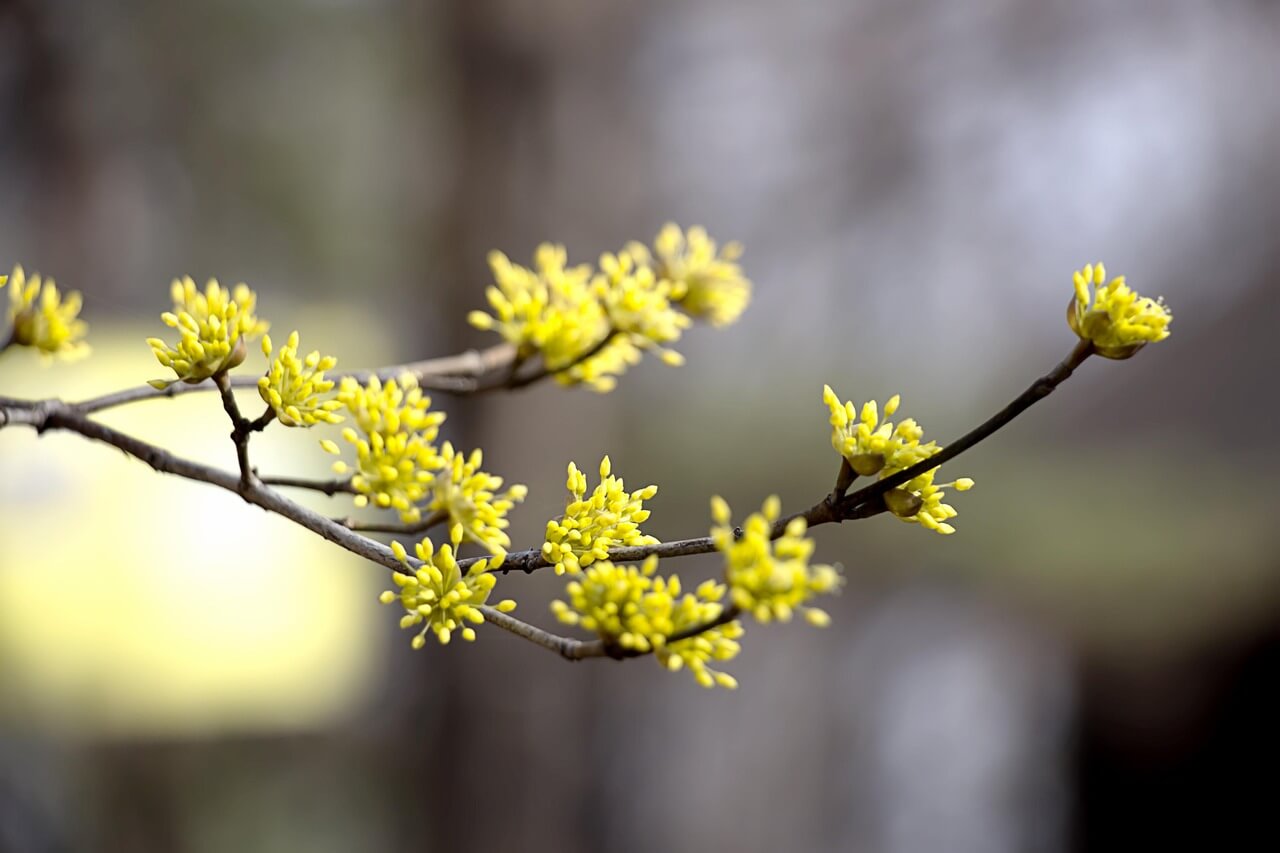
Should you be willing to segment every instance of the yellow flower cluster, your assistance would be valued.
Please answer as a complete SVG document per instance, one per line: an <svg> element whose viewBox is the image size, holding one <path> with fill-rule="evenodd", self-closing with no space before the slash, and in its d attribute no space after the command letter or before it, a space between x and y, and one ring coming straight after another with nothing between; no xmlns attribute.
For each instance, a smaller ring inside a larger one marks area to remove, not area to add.
<svg viewBox="0 0 1280 853"><path fill-rule="evenodd" d="M568 266L565 247L544 243L536 249L532 269L514 264L503 254L495 251L488 257L496 283L485 291L492 313L472 311L468 320L477 328L496 331L516 347L519 359L538 355L560 384L586 386L604 393L616 386L616 377L639 361L644 351L653 351L667 364L680 365L684 359L667 345L675 343L694 317L705 317L718 326L735 320L749 301L750 285L735 262L741 249L734 243L717 254L716 245L701 228L690 229L688 240L677 226L665 226L653 251L634 241L617 254L604 253L596 270L587 265Z"/></svg>
<svg viewBox="0 0 1280 853"><path fill-rule="evenodd" d="M617 565L605 559L595 563L565 586L570 602L552 601L551 609L562 623L579 626L611 640L624 649L647 653L663 643L670 624L659 624L667 609L673 592L668 591L666 578L654 578L658 560L651 556L642 566Z"/></svg>
<svg viewBox="0 0 1280 853"><path fill-rule="evenodd" d="M747 307L751 296L751 282L744 276L738 261L742 253L741 245L733 241L718 251L716 242L709 237L705 229L695 226L684 232L675 223L667 223L655 238L654 251L657 257L656 269L659 277L672 282L674 298L683 310L695 318L704 319L716 327L733 323ZM644 253L644 247L633 243L628 249ZM648 262L646 253L641 256Z"/></svg>
<svg viewBox="0 0 1280 853"><path fill-rule="evenodd" d="M670 642L655 650L655 655L659 663L671 671L687 669L701 686L709 688L717 685L730 689L736 688L738 683L732 675L709 668L708 663L727 661L736 657L741 648L738 640L744 635L744 627L740 621L735 620L681 640ZM711 581L700 584L694 595L685 595L676 603L670 618L674 629L672 635L697 626L707 624L721 615L725 586Z"/></svg>
<svg viewBox="0 0 1280 853"><path fill-rule="evenodd" d="M600 259L600 274L594 280L595 293L604 305L614 330L626 334L619 339L630 342L637 349L654 350L664 362L672 366L683 365L683 356L662 345L675 342L692 323L690 317L678 310L671 302L673 283L657 276L652 268L637 254L625 250L617 255L606 253Z"/></svg>
<svg viewBox="0 0 1280 853"><path fill-rule="evenodd" d="M1073 274L1075 294L1068 308L1068 324L1081 339L1093 342L1095 352L1107 358L1121 359L1130 357L1148 343L1164 340L1170 333L1168 327L1172 317L1162 299L1143 297L1128 287L1122 275L1107 281L1103 263L1087 265Z"/></svg>
<svg viewBox="0 0 1280 853"><path fill-rule="evenodd" d="M384 591L380 597L381 603L388 604L398 601L406 612L399 623L404 629L424 625L411 642L414 649L423 648L428 630L434 633L439 643L446 644L460 627L463 640L473 641L476 635L472 625L484 623L483 613L477 608L486 603L496 583L496 575L488 570L490 561L482 559L473 564L465 574L459 569L452 546L445 544L436 551L429 537L418 543L414 551L422 564L415 569L411 564L405 549L399 542L393 542L391 547L397 558L408 569L407 573L393 572L393 581L399 590ZM514 610L516 603L510 599L497 602L496 609L503 612Z"/></svg>
<svg viewBox="0 0 1280 853"><path fill-rule="evenodd" d="M504 479L479 470L483 454L478 448L467 457L455 452L451 442L445 441L441 450L440 472L436 473L431 489L430 511L447 513L452 538L456 542L467 540L478 543L495 555L504 554L511 541L506 531L509 524L506 515L516 502L523 501L528 491L526 486L517 484L498 494Z"/></svg>
<svg viewBox="0 0 1280 853"><path fill-rule="evenodd" d="M295 330L272 360L271 336L263 336L262 351L271 361L267 374L258 380L259 395L271 407L280 423L290 427L309 427L319 422L338 423L343 418L335 412L343 407L343 403L336 399L321 400L320 396L329 393L334 387L334 381L325 378L325 372L336 366L336 359L330 356L321 357L319 351L313 351L303 359L298 358L299 333Z"/></svg>
<svg viewBox="0 0 1280 853"><path fill-rule="evenodd" d="M805 604L815 596L836 591L843 581L834 566L808 564L815 544L805 536L807 525L803 518L793 519L776 541L772 539L773 526L780 516L781 505L777 496L770 496L765 502L761 512L750 515L743 526L741 538L735 539L730 508L722 498L715 496L711 504L714 525L710 533L716 548L726 556L726 578L733 604L761 622L789 621L796 609L813 625L821 627L830 623L826 611Z"/></svg>
<svg viewBox="0 0 1280 853"><path fill-rule="evenodd" d="M950 483L938 484L933 483L935 475L940 469L934 468L908 481L902 486L886 493L885 502L892 513L901 520L920 524L925 528L941 534L954 534L955 528L946 521L956 516L958 511L943 501L947 487L963 492L973 487L974 481L969 478L960 478Z"/></svg>
<svg viewBox="0 0 1280 853"><path fill-rule="evenodd" d="M78 318L83 299L78 291L69 291L64 299L52 278L42 280L38 273L27 279L22 266L16 266L12 274L13 282L10 291L8 318L11 325L10 340L12 344L35 348L45 358L55 356L69 360L81 357L89 353L89 346L83 340L87 332L87 324ZM0 276L0 287L5 286L9 276Z"/></svg>
<svg viewBox="0 0 1280 853"><path fill-rule="evenodd" d="M723 613L724 586L711 580L700 585L694 593L684 594L678 576L656 577L657 557L649 557L642 566L616 565L606 559L593 564L566 586L569 601L553 600L551 609L562 623L579 626L626 650L641 653L654 652L660 664L672 671L687 667L701 686L737 687L734 677L711 669L707 663L732 659L741 648L736 641L742 634L742 626L736 621L669 644L668 638L684 630L711 623Z"/></svg>
<svg viewBox="0 0 1280 853"><path fill-rule="evenodd" d="M866 402L859 411L852 402L842 402L829 385L824 385L823 398L829 409L833 448L848 461L855 472L863 477L879 473L884 469L901 470L936 453L940 448L932 441L921 445L924 430L912 419L906 419L895 426L888 418L895 414L900 404L900 395L893 395L884 406L884 420L880 420L876 400Z"/></svg>
<svg viewBox="0 0 1280 853"><path fill-rule="evenodd" d="M548 522L542 553L547 562L553 565L557 574L568 572L575 574L599 560L606 560L611 547L653 544L657 542L656 538L640 533L639 525L649 518L650 512L643 508L643 501L650 499L658 492L655 484L632 492L627 492L622 478L612 476L610 459L606 455L599 466L601 481L590 496L586 497L587 482L584 474L571 462L568 467L567 487L571 494L564 516L560 519Z"/></svg>
<svg viewBox="0 0 1280 853"><path fill-rule="evenodd" d="M905 419L896 425L888 420L899 408L901 396L895 395L886 402L882 421L876 401L868 401L859 409L850 401L843 402L829 385L824 385L823 399L829 410L833 448L848 461L855 473L861 476L877 475L882 479L905 469L938 453L942 448L932 441L922 443L923 430L914 419ZM888 492L885 496L885 503L894 515L904 521L920 523L925 528L941 534L954 533L954 527L945 522L957 514L954 508L943 502L945 488L953 487L958 491L966 491L974 485L973 479L963 478L947 484L934 484L935 468Z"/></svg>
<svg viewBox="0 0 1280 853"><path fill-rule="evenodd" d="M610 331L603 305L593 296L591 286L592 270L586 265L567 267L567 253L564 247L545 243L536 248L533 269L514 264L501 251L490 252L489 262L496 283L485 291L494 315L475 310L468 315L469 322L477 328L496 331L517 348L520 358L527 358L540 353L548 370L560 370L573 363L576 358L599 344Z"/></svg>
<svg viewBox="0 0 1280 853"><path fill-rule="evenodd" d="M358 493L354 499L357 506L373 505L397 510L402 521L413 522L421 518L421 503L426 497L442 460L433 442L445 417L443 413L429 411L430 398L423 395L414 377L408 374L399 379L382 382L374 376L364 386L350 377L342 379L337 398L350 414L356 426L343 428L342 437L356 449L357 461L351 483ZM341 453L334 441L321 441L322 448L335 456ZM341 475L352 471L344 461L333 464L334 472Z"/></svg>
<svg viewBox="0 0 1280 853"><path fill-rule="evenodd" d="M152 380L149 384L162 389L176 381L194 384L233 368L242 362L247 354L247 342L267 331L270 323L255 317L256 295L242 282L229 291L212 278L202 293L190 277L172 282L171 290L175 310L161 314L162 322L178 331L181 338L175 347L158 338L147 339L158 361L175 372L177 380Z"/></svg>

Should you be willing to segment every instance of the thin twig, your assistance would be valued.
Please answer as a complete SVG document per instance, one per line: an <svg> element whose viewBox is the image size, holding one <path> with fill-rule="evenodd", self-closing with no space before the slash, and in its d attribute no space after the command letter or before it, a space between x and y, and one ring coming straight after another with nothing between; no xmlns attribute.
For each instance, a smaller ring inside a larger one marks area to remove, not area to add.
<svg viewBox="0 0 1280 853"><path fill-rule="evenodd" d="M1081 340L1066 358L1048 373L1038 379L1008 405L984 422L934 455L903 470L875 482L843 498L836 506L837 515L849 518L862 507L881 499L886 492L952 459L981 442L1012 421L1021 413L1049 395L1079 367L1094 351L1090 341Z"/></svg>
<svg viewBox="0 0 1280 853"><path fill-rule="evenodd" d="M420 385L431 390L466 394L473 392L479 379L506 364L513 356L514 350L509 344L501 344L482 350L470 350L456 355L377 368L331 374L331 378L351 377L362 383L375 375L384 381L409 373L415 376ZM173 397L213 390L214 385L207 382L192 384L176 382L162 389L157 389L147 385L122 390L81 401L74 406L84 413L89 414L121 405L147 400ZM258 377L239 375L228 378L232 388L252 388L257 386Z"/></svg>
<svg viewBox="0 0 1280 853"><path fill-rule="evenodd" d="M666 558L709 553L717 550L710 536L645 545L617 547L609 550L609 559L614 562L635 562L651 556ZM528 573L554 565L545 559L540 549L528 549L507 554L501 565L490 570L506 574L513 571ZM486 556L458 560L459 567L464 570L483 559L491 559Z"/></svg>
<svg viewBox="0 0 1280 853"><path fill-rule="evenodd" d="M553 634L516 618L493 607L482 604L479 608L486 621L551 651L556 653L568 660L579 660L592 657L606 657L603 641L583 641Z"/></svg>
<svg viewBox="0 0 1280 853"><path fill-rule="evenodd" d="M68 404L55 400L31 401L0 401L0 427L19 424L32 426L39 434L48 429L66 429L119 448L159 471L221 487L266 510L285 517L358 556L397 572L404 568L389 547L291 501L268 486L281 485L315 489L329 493L352 490L349 481L320 482L286 478L258 479L247 466L247 457L241 458L241 476L188 460L90 419L83 405ZM885 492L953 458L993 434L1062 383L1093 351L1090 344L1082 341L1066 359L991 418L932 457L836 501L833 494L806 510L775 522L771 536L781 536L790 520L804 518L809 527L882 513ZM490 607L480 607L488 622L571 660L599 657L625 658L641 654L600 640L584 641L558 636ZM716 550L711 536L614 549L608 555L615 561L632 561L655 555L661 558L706 553ZM538 549L511 553L497 571L519 570L529 572L549 565ZM677 642L730 622L739 615L736 607L729 607L715 620L672 635L667 642ZM245 432L256 422L248 422L238 412L229 382L220 383L224 405L237 433ZM457 561L464 572L477 558Z"/></svg>
<svg viewBox="0 0 1280 853"><path fill-rule="evenodd" d="M446 511L438 511L415 522L366 522L351 518L335 520L352 531L411 535L423 532L448 520L449 516Z"/></svg>
<svg viewBox="0 0 1280 853"><path fill-rule="evenodd" d="M256 478L246 485L237 474L180 457L156 446L91 419L69 404L45 401L41 407L29 409L0 409L0 426L22 424L31 426L41 433L50 429L68 430L113 446L140 460L157 471L216 486L239 495L249 502L286 518L363 558L393 570L400 570L402 566L387 546L342 527L326 517L288 499Z"/></svg>
<svg viewBox="0 0 1280 853"><path fill-rule="evenodd" d="M694 637L734 621L741 616L741 610L735 605L730 605L722 610L721 614L714 619L702 624L693 626L672 634L665 639L668 645Z"/></svg>
<svg viewBox="0 0 1280 853"><path fill-rule="evenodd" d="M286 498L256 478L246 484L237 474L180 457L154 445L93 420L77 410L74 406L56 401L41 401L40 405L29 407L0 407L0 427L18 424L32 426L39 433L52 429L64 429L118 448L157 471L212 485L239 495L246 501L290 520L360 557L392 571L403 571L404 567L388 546L360 534ZM611 656L602 641L585 642L552 634L490 607L480 607L488 622L560 654L570 660ZM410 566L422 564L411 558Z"/></svg>
<svg viewBox="0 0 1280 853"><path fill-rule="evenodd" d="M350 494L359 494L349 479L316 480L303 478L283 477L261 477L260 482L267 486L304 489L321 492L331 497L339 493Z"/></svg>
<svg viewBox="0 0 1280 853"><path fill-rule="evenodd" d="M246 427L249 432L262 432L275 418L275 410L268 406L262 415L253 421L248 423Z"/></svg>
<svg viewBox="0 0 1280 853"><path fill-rule="evenodd" d="M603 351L621 333L611 328L596 344L578 355L569 363L553 369L548 368L544 362L532 371L522 376L517 375L520 359L514 361L507 376L500 381L487 385L480 385L475 391L480 392L515 390L527 387L549 377L562 374L587 361Z"/></svg>
<svg viewBox="0 0 1280 853"><path fill-rule="evenodd" d="M249 460L249 445L252 423L241 414L226 372L214 376L215 385L219 390L224 409L232 423L233 429L230 436L235 446L242 487L247 487L252 481L255 475Z"/></svg>
<svg viewBox="0 0 1280 853"><path fill-rule="evenodd" d="M842 456L841 463L833 490L828 499L831 503L836 503L844 497L848 489L859 475L853 469L848 459Z"/></svg>

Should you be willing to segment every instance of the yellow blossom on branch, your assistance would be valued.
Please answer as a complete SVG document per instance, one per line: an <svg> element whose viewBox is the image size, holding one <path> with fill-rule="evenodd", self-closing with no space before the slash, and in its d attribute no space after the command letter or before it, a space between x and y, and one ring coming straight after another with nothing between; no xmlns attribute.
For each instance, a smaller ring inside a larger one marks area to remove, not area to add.
<svg viewBox="0 0 1280 853"><path fill-rule="evenodd" d="M292 427L309 427L319 422L338 423L343 418L335 412L344 406L338 399L320 400L321 396L331 391L336 383L325 378L325 372L336 366L336 359L330 356L321 357L319 351L313 351L303 359L298 358L299 335L295 330L273 359L270 336L263 337L262 351L271 361L267 374L258 380L259 395L271 407L281 424Z"/></svg>
<svg viewBox="0 0 1280 853"><path fill-rule="evenodd" d="M600 273L594 280L595 291L604 304L613 329L619 333L627 335L638 349L655 351L664 362L674 366L683 364L682 356L664 345L676 342L692 322L688 316L677 309L671 301L672 282L658 278L652 268L632 253L625 251L616 255L608 253L601 256Z"/></svg>
<svg viewBox="0 0 1280 853"><path fill-rule="evenodd" d="M342 431L342 438L356 449L357 459L351 482L356 491L355 504L361 507L369 505L396 510L405 523L421 519L421 504L427 496L442 462L434 442L445 413L429 411L430 398L423 395L414 377L408 374L397 380L382 381L373 376L364 387L352 378L344 378L339 387L338 398L355 423ZM337 455L341 452L336 442L325 440L320 443L325 452ZM352 471L344 461L333 464L334 472L341 475Z"/></svg>
<svg viewBox="0 0 1280 853"><path fill-rule="evenodd" d="M674 672L686 667L703 687L737 687L734 677L710 668L709 663L733 659L741 648L736 641L743 633L741 624L735 621L708 629L688 638L669 643L667 639L681 632L711 624L723 614L724 586L713 581L703 582L694 593L683 593L679 576L657 577L658 558L650 557L640 566L615 564L607 560L595 562L566 585L567 601L555 600L550 607L560 621L592 632L616 647L639 654L653 652L661 665Z"/></svg>
<svg viewBox="0 0 1280 853"><path fill-rule="evenodd" d="M486 603L496 583L496 575L490 571L491 561L486 559L478 560L465 574L459 569L453 547L445 543L437 551L428 537L417 544L415 552L422 565L416 568L411 565L405 548L398 542L392 542L392 550L408 571L393 573L393 581L398 589L383 592L379 599L385 604L399 602L406 612L399 624L405 629L420 625L424 626L410 643L416 650L424 647L427 632L433 632L440 644L447 644L455 631L460 630L464 640L473 641L476 635L473 626L485 622L480 606ZM508 598L494 605L499 611L508 612L515 609L516 603ZM492 561L492 567L499 565L499 561Z"/></svg>
<svg viewBox="0 0 1280 853"><path fill-rule="evenodd" d="M172 282L171 288L174 310L161 315L162 322L179 332L179 341L174 347L158 337L146 340L158 361L175 372L176 380L152 380L149 384L163 389L177 380L194 384L231 369L240 364L247 354L247 342L266 332L270 324L255 317L256 295L243 282L228 290L212 278L202 293L190 277Z"/></svg>
<svg viewBox="0 0 1280 853"><path fill-rule="evenodd" d="M620 252L603 254L597 272L585 265L569 267L564 246L541 244L535 252L533 268L514 264L501 252L492 252L489 259L496 284L486 290L491 312L472 311L468 320L479 329L496 331L516 347L518 360L540 355L545 368L562 385L583 385L604 393L616 386L617 377L649 350L670 366L682 364L684 359L671 346L691 323L690 316L709 318L716 326L732 321L745 307L751 289L735 261L739 248L731 244L720 254L701 228L690 230L687 246L683 232L671 225L660 237L657 263L647 247L633 242Z"/></svg>
<svg viewBox="0 0 1280 853"><path fill-rule="evenodd" d="M913 419L906 419L895 426L888 418L895 414L900 404L900 396L894 395L884 405L884 421L879 418L877 401L867 401L860 410L850 401L842 402L829 385L824 385L823 398L829 409L833 448L848 461L857 475L868 476L879 473L885 469L901 470L938 452L940 448L932 441L922 444L923 430Z"/></svg>
<svg viewBox="0 0 1280 853"><path fill-rule="evenodd" d="M1103 263L1087 265L1073 274L1075 294L1068 308L1068 324L1081 339L1092 342L1095 352L1107 358L1121 359L1130 357L1148 343L1164 340L1170 333L1168 327L1173 317L1161 298L1155 300L1142 296L1127 286L1124 275L1116 277L1107 282Z"/></svg>
<svg viewBox="0 0 1280 853"><path fill-rule="evenodd" d="M703 228L696 226L684 231L675 223L668 223L659 231L652 249L656 259L653 263L658 276L671 282L673 289L672 298L692 317L706 320L715 326L727 325L737 320L750 301L752 284L744 275L738 261L742 253L741 244L732 241L720 249ZM627 249L647 259L649 251L642 245L634 243Z"/></svg>
<svg viewBox="0 0 1280 853"><path fill-rule="evenodd" d="M966 491L974 486L974 481L969 478L960 478L953 482L935 485L934 478L940 468L935 468L911 479L901 486L886 493L884 497L886 506L899 520L918 523L925 528L941 534L948 535L955 532L955 528L946 521L958 514L954 508L943 502L946 488L954 488L958 491Z"/></svg>
<svg viewBox="0 0 1280 853"><path fill-rule="evenodd" d="M815 595L835 592L843 582L834 566L808 564L815 544L805 536L807 525L803 518L797 518L788 523L783 535L773 541L772 530L780 515L780 500L775 496L769 496L760 512L750 515L742 527L742 537L735 539L730 508L722 498L715 496L711 504L714 525L710 533L717 550L725 554L726 564L725 575L733 604L761 622L788 621L798 609L811 624L821 627L829 623L827 612L807 604Z"/></svg>
<svg viewBox="0 0 1280 853"><path fill-rule="evenodd" d="M485 291L493 313L472 311L467 318L477 328L496 331L516 348L518 357L523 360L540 354L547 371L564 371L607 339L611 333L608 316L592 285L592 269L587 265L568 267L565 247L545 243L536 248L532 270L513 263L501 252L492 252L488 258L496 283ZM598 367L588 373L581 372L575 377L556 375L559 382L571 384L581 381L599 390L609 390L613 385L598 380L608 375ZM609 354L605 362L614 366L626 364L637 356L622 352Z"/></svg>
<svg viewBox="0 0 1280 853"><path fill-rule="evenodd" d="M745 634L741 621L734 620L685 639L667 643L654 651L659 663L671 671L688 670L701 686L709 688L717 686L733 689L738 686L737 680L727 673L713 669L707 664L732 660L742 650L738 640ZM708 624L720 617L723 611L722 601L727 587L714 581L707 581L699 585L694 594L686 594L676 603L670 616L673 627L672 635L699 626Z"/></svg>
<svg viewBox="0 0 1280 853"><path fill-rule="evenodd" d="M548 522L542 553L544 558L554 566L557 574L576 573L596 561L608 559L608 551L611 547L653 544L657 542L656 538L641 533L639 526L649 518L650 512L643 508L643 501L650 499L658 492L655 484L627 493L623 479L612 476L610 459L606 455L599 466L601 481L590 497L586 496L587 482L585 476L572 461L568 467L567 489L572 493L562 518Z"/></svg>
<svg viewBox="0 0 1280 853"><path fill-rule="evenodd" d="M667 579L655 576L658 560L652 556L640 566L615 564L607 560L598 561L586 568L565 586L569 602L554 600L551 609L562 623L579 626L625 649L642 653L652 651L655 645L662 645L666 636L674 630L669 618L672 597L679 594L679 579L674 577L669 585Z"/></svg>
<svg viewBox="0 0 1280 853"><path fill-rule="evenodd" d="M516 484L499 494L504 479L479 470L483 453L477 448L468 457L456 452L451 443L447 441L442 445L440 467L432 483L428 510L447 513L449 529L455 542L474 541L496 555L503 554L511 542L506 530L509 524L506 515L516 502L523 501L528 491L527 486Z"/></svg>
<svg viewBox="0 0 1280 853"><path fill-rule="evenodd" d="M55 356L69 360L79 358L89 353L89 345L82 340L87 332L87 324L78 318L82 305L82 295L76 291L68 292L64 299L52 278L43 279L37 274L27 278L21 266L15 266L12 276L13 280L9 296L8 320L11 325L10 339L13 344L35 348L44 358ZM9 278L4 276L0 286Z"/></svg>
<svg viewBox="0 0 1280 853"><path fill-rule="evenodd" d="M884 421L880 417L875 400L866 402L860 410L850 401L842 402L829 385L824 387L823 399L829 410L833 448L847 460L855 473L862 476L878 475L881 480L936 455L942 448L932 441L922 443L923 429L912 419L905 419L896 425L887 419L895 414L900 404L900 396L894 395L884 406ZM933 484L937 469L933 469L886 493L885 504L895 516L903 521L920 523L922 527L943 534L953 533L955 528L946 522L957 515L955 508L943 502L944 489L953 487L960 492L973 487L975 481L964 477L952 483Z"/></svg>

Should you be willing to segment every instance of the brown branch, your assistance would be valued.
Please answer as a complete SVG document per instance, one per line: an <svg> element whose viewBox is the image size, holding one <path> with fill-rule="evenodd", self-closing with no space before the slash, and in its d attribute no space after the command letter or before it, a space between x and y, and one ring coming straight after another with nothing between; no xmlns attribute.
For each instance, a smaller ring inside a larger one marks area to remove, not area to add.
<svg viewBox="0 0 1280 853"><path fill-rule="evenodd" d="M848 489L859 475L853 469L848 459L842 456L836 482L828 501L837 502L844 497Z"/></svg>
<svg viewBox="0 0 1280 853"><path fill-rule="evenodd" d="M261 432L274 420L276 415L274 409L268 406L262 415L247 424L247 430L250 432Z"/></svg>
<svg viewBox="0 0 1280 853"><path fill-rule="evenodd" d="M568 660L578 660L594 657L606 657L603 641L582 641L553 634L516 618L493 607L483 605L478 608L483 614L486 621L551 651L556 653Z"/></svg>
<svg viewBox="0 0 1280 853"><path fill-rule="evenodd" d="M260 482L267 486L304 489L321 492L330 497L340 493L351 494L359 494L349 479L317 480L303 478L283 477L261 477Z"/></svg>
<svg viewBox="0 0 1280 853"><path fill-rule="evenodd" d="M487 392L503 390L517 390L536 383L546 378L564 373L596 356L606 348L621 332L611 328L600 340L587 350L575 357L570 363L550 370L543 362L536 369L521 376L518 372L522 359L514 359L506 377L494 384L477 386L476 392Z"/></svg>
<svg viewBox="0 0 1280 853"><path fill-rule="evenodd" d="M360 557L392 571L404 571L404 566L388 547L286 498L255 477L246 482L237 474L180 457L154 445L93 420L72 405L55 401L41 401L29 407L0 407L0 426L27 425L42 433L51 429L63 429L115 447L160 472L215 486L239 495L246 501L285 518ZM584 642L554 635L488 606L479 608L494 625L572 660L599 657L615 657L601 641ZM421 565L420 561L410 559L411 566Z"/></svg>
<svg viewBox="0 0 1280 853"><path fill-rule="evenodd" d="M645 545L619 547L609 550L609 559L614 562L635 562L651 556L666 558L711 553L716 549L710 536ZM513 571L528 573L553 565L544 558L540 549L530 549L514 552L509 552L501 565L490 570L506 574ZM486 556L458 560L459 567L464 570L482 559L490 559Z"/></svg>
<svg viewBox="0 0 1280 853"><path fill-rule="evenodd" d="M1038 379L1009 404L986 421L929 458L854 492L838 502L835 508L836 515L845 518L854 517L856 513L881 500L886 492L962 454L1014 420L1018 415L1049 395L1063 382L1095 351L1090 341L1080 340L1068 356L1051 371Z"/></svg>
<svg viewBox="0 0 1280 853"><path fill-rule="evenodd" d="M835 498L842 484L846 489L853 480L845 472L848 463L843 460L835 489L831 495L805 510L780 519L774 525L770 535L775 539L783 535L788 523L796 518L803 518L809 528L824 524L871 517L886 511L883 496L887 491L957 456L980 442L1007 424L1032 405L1045 397L1070 376L1073 372L1093 351L1090 344L1081 341L1059 365L1038 380L1001 411L930 458L842 498ZM609 550L609 560L616 562L635 562L651 556L666 558L709 553L717 550L710 536L645 545L621 547ZM551 566L538 548L508 553L503 564L492 570L505 573L515 571L528 573ZM483 558L460 560L459 565L465 568Z"/></svg>
<svg viewBox="0 0 1280 853"><path fill-rule="evenodd" d="M722 610L718 617L703 624L692 626L681 631L676 632L665 639L668 645L694 637L734 621L741 616L741 610L735 605L730 605Z"/></svg>
<svg viewBox="0 0 1280 853"><path fill-rule="evenodd" d="M371 369L358 370L335 374L330 378L352 377L361 383L376 375L384 381L409 373L413 374L422 386L430 390L465 394L475 391L479 380L509 362L514 356L514 349L508 344L501 344L482 350L470 350L456 355ZM157 389L146 385L122 390L81 401L73 405L86 415L121 405L153 399L168 398L213 390L214 385L206 382L191 384L176 382L162 389ZM239 375L228 378L231 388L252 388L257 386L258 377Z"/></svg>
<svg viewBox="0 0 1280 853"><path fill-rule="evenodd" d="M235 446L242 487L247 487L255 476L249 460L249 450L250 422L241 414L226 372L214 376L215 384L219 391L223 406L233 426L231 438Z"/></svg>
<svg viewBox="0 0 1280 853"><path fill-rule="evenodd" d="M18 424L33 426L39 434L48 429L66 429L119 448L161 472L211 484L240 495L246 501L283 516L355 554L397 572L403 568L390 549L342 524L296 504L268 487L272 484L317 488L329 494L350 489L349 482L322 483L284 478L258 480L247 466L247 457L241 457L241 476L187 460L88 418L83 404L66 404L56 400L14 401L0 401L0 427ZM848 478L842 465L835 492L806 510L775 522L771 536L781 536L790 520L803 517L809 526L865 517L884 511L884 493L955 457L984 440L1055 389L1093 352L1091 344L1080 342L1066 359L1037 381L1001 411L930 458L840 499L837 494ZM624 658L644 654L622 649L603 640L584 641L558 636L488 606L480 607L488 622L571 660L599 657ZM716 550L711 536L610 550L609 558L620 562L638 560L653 555L661 558L706 553ZM497 571L532 571L549 565L538 549L511 553ZM727 623L739 615L736 607L728 607L715 620L672 635L667 642L678 642ZM254 424L241 417L231 392L234 382L219 382L224 405L236 428L234 433L246 432ZM480 558L458 560L459 569L464 571Z"/></svg>
<svg viewBox="0 0 1280 853"><path fill-rule="evenodd" d="M0 427L19 424L31 426L39 433L52 429L61 429L75 432L87 438L114 446L159 472L209 484L239 495L248 502L284 517L359 556L392 570L399 570L402 566L387 546L342 527L328 518L286 498L256 478L245 485L238 474L186 459L87 417L72 405L53 401L43 401L38 406L27 409L0 409Z"/></svg>
<svg viewBox="0 0 1280 853"><path fill-rule="evenodd" d="M249 442L252 434L263 430L275 417L274 409L268 406L262 415L251 421L242 415L236 400L227 373L215 375L214 382L219 391L224 409L233 425L231 437L236 448L238 464L241 475L242 482L248 484L256 475L256 470L251 467L249 459Z"/></svg>
<svg viewBox="0 0 1280 853"><path fill-rule="evenodd" d="M600 639L585 641L556 635L531 625L489 606L479 606L486 620L512 633L558 654L568 660L575 661L593 658L608 658L620 660L652 655L656 650L643 651L620 647L615 643ZM742 614L737 606L725 607L718 617L705 623L693 626L677 632L666 638L667 646L699 635L734 621Z"/></svg>

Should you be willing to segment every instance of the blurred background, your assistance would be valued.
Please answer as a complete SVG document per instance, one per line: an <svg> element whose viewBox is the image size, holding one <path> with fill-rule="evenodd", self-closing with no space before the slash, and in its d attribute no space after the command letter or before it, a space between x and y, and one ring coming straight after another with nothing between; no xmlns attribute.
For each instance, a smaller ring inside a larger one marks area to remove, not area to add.
<svg viewBox="0 0 1280 853"><path fill-rule="evenodd" d="M579 263L674 221L742 242L756 300L736 327L687 333L680 370L648 359L607 396L549 387L472 400L437 395L446 439L485 450L486 468L532 490L512 521L516 547L532 546L563 505L567 462L592 470L605 452L632 487L658 483L649 532L667 539L704 534L715 492L744 514L772 492L799 509L828 491L837 467L820 396L824 381L855 402L895 394L939 441L961 434L1055 364L1073 344L1063 319L1072 270L1096 259L1174 307L1174 337L1128 362L1091 361L1058 393L950 467L979 484L956 500L959 533L946 539L884 517L816 531L819 559L844 565L849 581L830 628L750 627L732 691L708 691L647 661L567 663L501 632L415 653L377 598L386 574L229 495L165 477L75 436L0 432L0 851L690 850L1039 851L1276 847L1269 774L1280 757L1280 534L1275 523L1275 334L1280 266L1280 3L1041 0L590 3L583 0L0 1L0 267L19 262L85 294L93 358L44 369L24 351L0 360L0 394L78 398L162 375L147 348L175 275L251 283L280 340L293 328L349 368L445 354L492 342L463 319L482 304L490 248L526 262L540 240L563 242ZM104 420L195 457L235 466L216 398L195 395L116 410ZM280 473L323 475L316 435L267 435L256 454ZM528 621L554 626L546 606L563 584L543 573L501 581ZM713 576L714 559L672 563L687 579ZM309 500L337 516L348 502Z"/></svg>

